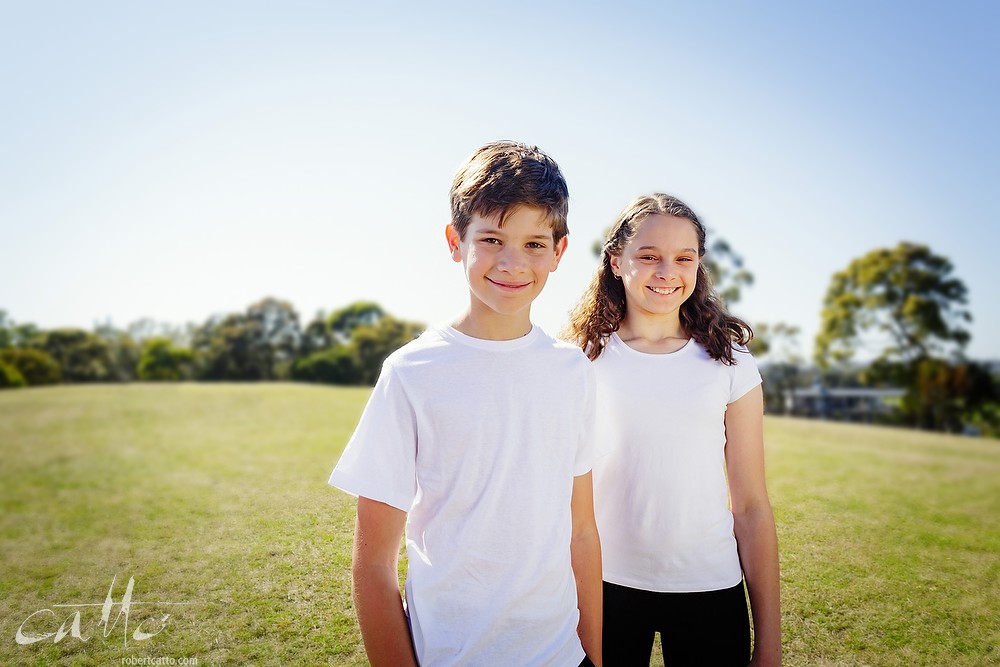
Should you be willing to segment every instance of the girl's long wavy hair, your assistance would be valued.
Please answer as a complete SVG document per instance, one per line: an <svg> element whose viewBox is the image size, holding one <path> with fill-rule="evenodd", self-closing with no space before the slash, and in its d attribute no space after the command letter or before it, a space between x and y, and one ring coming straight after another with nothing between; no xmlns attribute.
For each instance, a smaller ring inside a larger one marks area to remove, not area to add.
<svg viewBox="0 0 1000 667"><path fill-rule="evenodd" d="M600 264L587 290L571 314L569 324L563 332L563 337L579 345L592 361L601 354L611 334L619 329L627 308L624 284L613 274L610 262L612 256L621 256L625 246L636 234L642 222L651 215L665 215L688 219L697 231L699 260L695 290L682 305L679 314L681 324L688 335L704 347L711 357L728 365L734 365L733 344L746 345L753 337L752 329L747 323L729 314L714 289L708 272L702 260L706 252L706 228L691 208L673 196L656 193L637 198L622 211L604 243Z"/></svg>

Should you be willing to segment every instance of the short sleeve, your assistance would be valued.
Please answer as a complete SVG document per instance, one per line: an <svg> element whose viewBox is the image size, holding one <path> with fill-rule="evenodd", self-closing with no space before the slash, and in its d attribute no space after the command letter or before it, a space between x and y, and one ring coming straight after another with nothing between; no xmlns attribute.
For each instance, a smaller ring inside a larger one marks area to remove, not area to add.
<svg viewBox="0 0 1000 667"><path fill-rule="evenodd" d="M585 392L577 451L574 463L574 476L582 475L592 470L595 456L596 426L596 382L595 375L591 362L587 361L585 380L586 391Z"/></svg>
<svg viewBox="0 0 1000 667"><path fill-rule="evenodd" d="M733 354L735 365L730 367L732 371L732 376L729 405L742 397L755 387L762 383L762 378L754 358L745 347L734 347Z"/></svg>
<svg viewBox="0 0 1000 667"><path fill-rule="evenodd" d="M417 443L415 414L396 369L387 361L383 366L376 384L354 432L329 479L329 484L355 496L361 496L384 503L408 512L416 494L415 467Z"/></svg>

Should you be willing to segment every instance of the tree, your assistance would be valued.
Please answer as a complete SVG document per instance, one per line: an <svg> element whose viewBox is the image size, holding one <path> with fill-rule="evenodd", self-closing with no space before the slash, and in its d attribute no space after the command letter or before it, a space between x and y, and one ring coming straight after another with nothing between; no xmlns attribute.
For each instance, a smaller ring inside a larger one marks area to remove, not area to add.
<svg viewBox="0 0 1000 667"><path fill-rule="evenodd" d="M291 364L297 353L303 337L297 312L288 301L279 300L272 297L268 297L248 307L246 317L251 329L256 354L263 362L266 367L264 379L288 378Z"/></svg>
<svg viewBox="0 0 1000 667"><path fill-rule="evenodd" d="M153 338L167 338L177 347L190 347L192 338L197 325L189 322L183 325L175 325L165 322L161 322L145 317L128 324L125 331L140 347L147 340Z"/></svg>
<svg viewBox="0 0 1000 667"><path fill-rule="evenodd" d="M302 358L307 357L317 352L325 350L333 346L335 341L329 328L329 323L327 315L323 311L319 311L303 330L299 352Z"/></svg>
<svg viewBox="0 0 1000 667"><path fill-rule="evenodd" d="M154 338L145 340L138 365L137 372L140 380L149 381L179 381L190 377L193 363L193 356L191 350L175 346L169 338Z"/></svg>
<svg viewBox="0 0 1000 667"><path fill-rule="evenodd" d="M297 380L342 384L375 384L383 362L388 355L420 334L425 326L421 324L400 320L390 315L376 302L356 302L335 311L325 318L320 314L308 325L300 348L304 355L292 366L292 377Z"/></svg>
<svg viewBox="0 0 1000 667"><path fill-rule="evenodd" d="M24 347L30 344L32 340L38 336L39 332L38 328L32 323L17 324L10 318L5 310L0 309L0 348L15 347Z"/></svg>
<svg viewBox="0 0 1000 667"><path fill-rule="evenodd" d="M821 367L850 360L858 349L867 347L876 353L875 360L906 362L960 352L971 337L963 325L971 320L971 314L962 307L966 302L966 289L962 281L952 276L953 267L949 260L935 254L925 245L902 242L897 247L876 249L852 261L847 268L834 274L823 301L822 320L815 342L815 359Z"/></svg>
<svg viewBox="0 0 1000 667"><path fill-rule="evenodd" d="M785 413L785 393L800 385L800 370L803 360L798 352L799 348L798 337L800 329L796 326L780 322L774 324L760 323L754 327L754 337L749 347L754 356L759 362L763 361L760 368L764 381L765 402L768 412L775 414Z"/></svg>
<svg viewBox="0 0 1000 667"><path fill-rule="evenodd" d="M105 323L96 325L94 330L95 334L107 342L113 362L112 375L109 379L126 382L136 380L137 368L141 351L139 346L127 332L115 328L109 320Z"/></svg>
<svg viewBox="0 0 1000 667"><path fill-rule="evenodd" d="M752 273L745 268L742 256L736 253L728 243L723 238L718 238L710 243L703 260L717 292L727 305L731 306L740 300L743 288L752 286L754 278Z"/></svg>
<svg viewBox="0 0 1000 667"><path fill-rule="evenodd" d="M873 356L872 363L859 374L866 384L890 384L907 389L899 409L903 422L926 429L956 431L997 398L988 370L962 359L962 353L971 336L965 326L973 318L966 308L967 290L962 281L953 276L953 266L948 259L935 254L925 245L903 242L893 248L875 249L851 262L846 269L834 274L824 300L821 327L816 339L815 358L822 367L849 362L859 349L867 349Z"/></svg>
<svg viewBox="0 0 1000 667"><path fill-rule="evenodd" d="M341 342L347 342L351 337L355 329L361 326L374 326L387 314L378 303L370 302L355 302L332 313L328 319L328 331Z"/></svg>
<svg viewBox="0 0 1000 667"><path fill-rule="evenodd" d="M64 382L100 382L117 380L116 365L111 346L103 339L95 334L80 329L66 328L41 332L32 342L32 346L45 352L59 364Z"/></svg>
<svg viewBox="0 0 1000 667"><path fill-rule="evenodd" d="M424 328L421 324L399 320L389 315L384 315L376 324L358 326L353 332L350 345L358 361L361 382L365 384L375 384L384 361L395 350L416 338Z"/></svg>
<svg viewBox="0 0 1000 667"><path fill-rule="evenodd" d="M261 358L255 345L255 337L245 315L241 313L233 313L223 317L215 316L211 317L195 331L192 344L201 379L208 380L265 380L271 363Z"/></svg>
<svg viewBox="0 0 1000 667"><path fill-rule="evenodd" d="M249 306L246 313L234 313L223 317L213 316L193 332L192 346L202 378L213 380L272 380L287 377L293 360L298 352L301 336L297 313L288 302L269 297Z"/></svg>
<svg viewBox="0 0 1000 667"><path fill-rule="evenodd" d="M6 310L0 309L0 348L13 347L12 334L11 330L14 324L7 314Z"/></svg>
<svg viewBox="0 0 1000 667"><path fill-rule="evenodd" d="M754 325L754 337L749 346L755 358L766 358L770 361L801 363L802 359L798 352L799 347L798 338L800 331L799 327L782 322L778 322L773 324L764 322Z"/></svg>
<svg viewBox="0 0 1000 667"><path fill-rule="evenodd" d="M989 372L985 367L972 362L950 363L941 359L921 358L912 365L912 375L907 392L903 399L903 412L912 418L915 426L926 429L961 433L967 420L984 409L987 405L996 403L997 393Z"/></svg>

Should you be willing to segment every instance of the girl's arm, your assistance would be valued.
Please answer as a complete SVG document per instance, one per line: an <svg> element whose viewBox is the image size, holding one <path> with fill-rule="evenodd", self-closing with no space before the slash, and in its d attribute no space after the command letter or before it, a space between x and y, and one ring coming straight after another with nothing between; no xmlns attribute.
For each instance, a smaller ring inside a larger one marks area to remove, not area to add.
<svg viewBox="0 0 1000 667"><path fill-rule="evenodd" d="M592 663L597 667L602 666L603 596L601 549L593 509L592 473L588 472L574 478L571 504L572 512L572 529L571 556L577 590L580 616L578 630L584 650Z"/></svg>
<svg viewBox="0 0 1000 667"><path fill-rule="evenodd" d="M738 551L749 594L754 627L754 653L751 665L762 667L781 664L780 594L779 565L775 522L765 483L763 436L763 390L759 385L745 395L728 406L725 417L726 439L725 455Z"/></svg>
<svg viewBox="0 0 1000 667"><path fill-rule="evenodd" d="M360 497L358 503L352 570L353 598L368 659L373 667L416 667L416 661L399 589L397 565L399 548L405 525L406 513L394 507L368 498Z"/></svg>

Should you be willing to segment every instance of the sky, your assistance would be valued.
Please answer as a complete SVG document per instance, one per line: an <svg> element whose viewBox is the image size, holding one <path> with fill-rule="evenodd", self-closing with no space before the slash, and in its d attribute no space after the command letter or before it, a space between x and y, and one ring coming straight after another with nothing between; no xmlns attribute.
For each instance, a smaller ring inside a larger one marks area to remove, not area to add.
<svg viewBox="0 0 1000 667"><path fill-rule="evenodd" d="M799 352L809 358L829 278L868 251L910 240L950 259L969 292L973 359L1000 359L1000 307L993 291L1000 231L993 197L1000 180L1000 3L987 2L754 2L556 3L114 2L0 2L0 306L16 323L90 328L102 321L121 327L144 317L178 325L241 310L268 295L292 302L303 321L358 300L376 301L396 317L432 324L448 322L468 303L463 273L447 254L448 188L459 165L479 145L502 138L536 144L559 162L570 188L570 248L531 312L536 323L555 334L597 266L590 247L634 196L659 191L679 196L742 256L756 280L732 310L752 323L784 322L801 328Z"/></svg>

